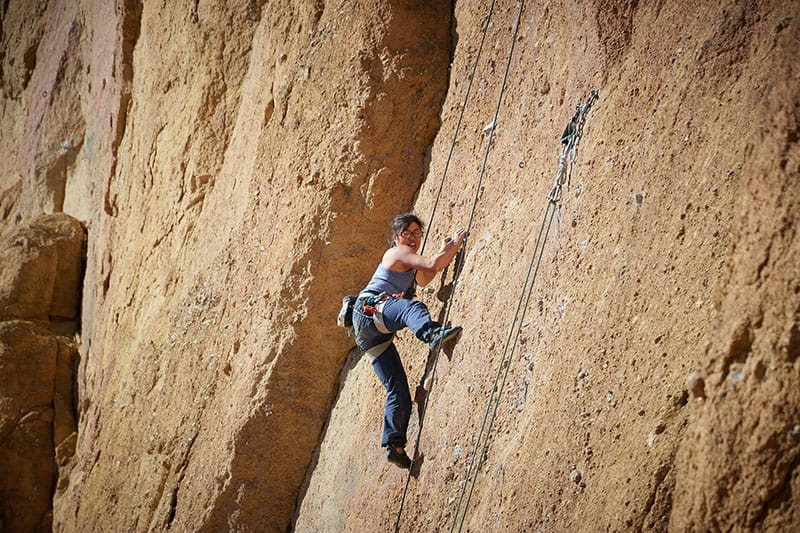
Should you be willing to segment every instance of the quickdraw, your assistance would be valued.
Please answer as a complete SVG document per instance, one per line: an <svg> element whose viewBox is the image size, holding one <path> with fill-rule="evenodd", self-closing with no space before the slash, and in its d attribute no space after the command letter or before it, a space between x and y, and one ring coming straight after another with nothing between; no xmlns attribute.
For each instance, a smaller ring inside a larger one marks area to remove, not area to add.
<svg viewBox="0 0 800 533"><path fill-rule="evenodd" d="M390 298L390 296L384 292L379 293L381 294L375 295L370 295L364 299L362 309L364 315L371 316L379 312L379 305L384 302Z"/></svg>
<svg viewBox="0 0 800 533"><path fill-rule="evenodd" d="M571 178L572 168L576 155L577 149L582 133L585 115L587 114L598 97L599 91L595 88L591 92L585 104L576 106L576 111L574 115L567 125L561 137L561 143L565 145L559 158L559 162L554 184L548 196L548 200L553 203L557 203L561 198L563 186L566 181L568 185Z"/></svg>

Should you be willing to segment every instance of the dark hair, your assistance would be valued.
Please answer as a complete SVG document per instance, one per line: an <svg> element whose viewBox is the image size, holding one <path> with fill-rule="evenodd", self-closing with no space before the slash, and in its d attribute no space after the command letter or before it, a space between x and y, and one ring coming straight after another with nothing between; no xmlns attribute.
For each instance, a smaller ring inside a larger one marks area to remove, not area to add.
<svg viewBox="0 0 800 533"><path fill-rule="evenodd" d="M408 212L396 215L392 223L392 239L390 239L390 244L394 247L394 242L393 240L394 236L405 230L413 223L417 223L420 229L423 230L424 226L423 222L412 212Z"/></svg>

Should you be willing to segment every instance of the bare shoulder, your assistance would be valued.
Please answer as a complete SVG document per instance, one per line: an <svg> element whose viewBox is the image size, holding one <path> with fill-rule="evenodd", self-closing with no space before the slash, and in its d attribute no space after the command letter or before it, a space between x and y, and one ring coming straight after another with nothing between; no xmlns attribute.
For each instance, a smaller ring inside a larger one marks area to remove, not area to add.
<svg viewBox="0 0 800 533"><path fill-rule="evenodd" d="M399 248L395 246L396 247L389 248L384 254L381 262L383 266L392 270L398 270L397 266L400 266L399 270L402 270L403 254Z"/></svg>
<svg viewBox="0 0 800 533"><path fill-rule="evenodd" d="M414 268L414 259L418 257L416 254L402 246L396 246L387 250L384 254L382 261L382 265L390 270L403 272Z"/></svg>

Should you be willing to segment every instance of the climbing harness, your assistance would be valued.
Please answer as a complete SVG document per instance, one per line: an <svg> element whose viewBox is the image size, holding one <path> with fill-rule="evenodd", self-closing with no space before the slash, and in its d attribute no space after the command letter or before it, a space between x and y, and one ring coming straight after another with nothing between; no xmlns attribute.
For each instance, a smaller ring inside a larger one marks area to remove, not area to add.
<svg viewBox="0 0 800 533"><path fill-rule="evenodd" d="M449 531L461 531L483 458L488 447L488 441L503 390L522 327L522 320L526 313L543 254L545 244L558 203L561 197L564 183L569 181L585 118L598 96L598 90L594 89L583 106L578 105L575 114L567 126L561 140L563 148L553 186L547 196L547 204L515 312L498 366L497 371L481 425L467 470L465 478Z"/></svg>
<svg viewBox="0 0 800 533"><path fill-rule="evenodd" d="M386 326L383 320L383 309L390 296L384 292L377 294L366 293L362 292L359 296L359 299L363 299L362 310L364 315L372 317L374 325L378 331L385 334L392 333Z"/></svg>
<svg viewBox="0 0 800 533"><path fill-rule="evenodd" d="M380 333L392 335L389 339L364 351L364 354L371 364L385 351L394 340L394 332L387 328L383 320L383 309L385 305L392 297L384 292L378 294L362 291L357 297L353 297L353 308L357 310L364 315L371 318L376 328ZM351 296L345 297L346 302Z"/></svg>
<svg viewBox="0 0 800 533"><path fill-rule="evenodd" d="M341 327L353 328L353 313L360 300L364 300L361 306L361 312L365 315L372 317L376 327L381 333L390 333L390 331L385 325L383 321L382 314L383 307L390 296L384 292L376 295L368 292L362 292L358 296L346 295L342 300L342 305L337 316L337 325Z"/></svg>
<svg viewBox="0 0 800 533"><path fill-rule="evenodd" d="M507 61L492 123L492 127L489 131L484 157L462 246L462 252L466 248L477 205L482 189L482 185L486 170L488 157L496 129L499 113L503 99L519 30L521 16L524 5L524 0L520 0ZM394 528L395 533L398 532L410 480L417 454L424 422L424 415L419 416L419 425L411 457L412 462L408 470ZM445 309L443 324L447 324L449 315L465 257L461 252L457 257L451 292L446 304ZM433 353L433 361L427 382L433 383L438 360L441 350L440 342ZM493 10L494 6L493 0L487 20L481 43L482 48ZM419 412L424 414L430 395L430 391L419 404ZM438 202L444 180L443 175L436 201L431 217L431 223ZM454 137L447 160L448 166L455 142ZM466 98L459 119L459 127L466 105ZM477 59L470 80L470 86L474 77Z"/></svg>
<svg viewBox="0 0 800 533"><path fill-rule="evenodd" d="M389 298L388 294L382 292L378 294L374 294L366 292L359 293L358 299L363 299L364 301L362 308L365 315L374 317L379 311L382 312L383 305ZM382 333L387 333L388 331L383 331L379 328ZM382 318L381 323L382 325Z"/></svg>

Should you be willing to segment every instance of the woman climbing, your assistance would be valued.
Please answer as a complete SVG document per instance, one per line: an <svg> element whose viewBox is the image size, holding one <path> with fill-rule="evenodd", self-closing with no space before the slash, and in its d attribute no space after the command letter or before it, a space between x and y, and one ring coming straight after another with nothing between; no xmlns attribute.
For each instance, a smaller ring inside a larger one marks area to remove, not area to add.
<svg viewBox="0 0 800 533"><path fill-rule="evenodd" d="M384 254L381 262L366 287L359 294L353 309L353 323L357 345L368 357L387 392L384 414L384 422L381 446L387 448L387 460L402 468L409 468L411 461L405 451L406 433L411 411L411 397L406 375L398 353L393 341L394 333L406 327L410 328L418 339L429 344L430 350L435 351L441 343L454 337L461 331L462 327L445 327L431 319L430 313L424 303L412 299L414 281L421 286L425 286L452 261L462 244L465 236L464 229L457 230L452 237L444 239L440 251L429 258L418 254L423 234L423 224L412 212L395 216L392 225L391 246Z"/></svg>

